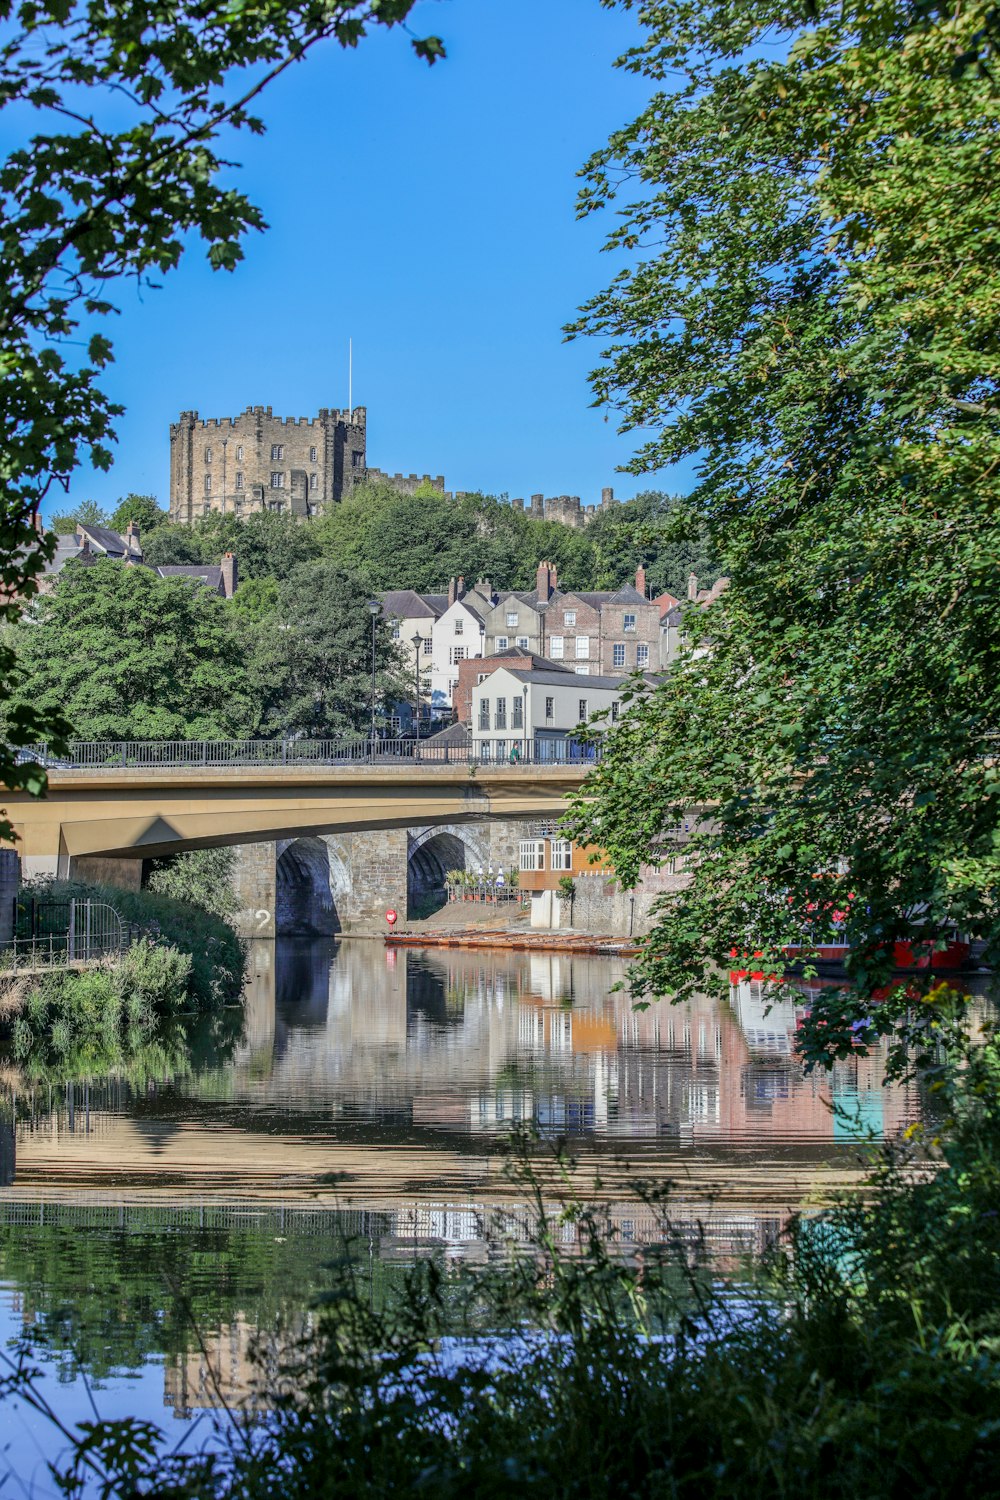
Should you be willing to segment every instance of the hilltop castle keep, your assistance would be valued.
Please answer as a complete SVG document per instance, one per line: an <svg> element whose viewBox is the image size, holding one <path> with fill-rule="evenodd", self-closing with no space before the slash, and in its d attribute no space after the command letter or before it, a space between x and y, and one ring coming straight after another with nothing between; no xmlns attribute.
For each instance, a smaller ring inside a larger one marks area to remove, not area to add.
<svg viewBox="0 0 1000 1500"><path fill-rule="evenodd" d="M315 419L274 417L271 407L253 406L234 418L199 420L197 411L182 412L178 421L170 426L170 519L188 523L213 511L241 516L270 509L300 516L312 515L329 502L341 500L354 483L366 478L366 409L321 409Z"/></svg>
<svg viewBox="0 0 1000 1500"><path fill-rule="evenodd" d="M450 500L462 497L446 490L444 476L389 474L367 464L365 406L346 410L321 408L315 418L276 418L270 406L250 406L238 417L199 419L197 411L185 411L170 427L170 520L185 524L216 512L242 517L264 510L306 518L343 499L357 483L383 480L407 495L429 485ZM579 496L513 498L511 506L535 519L555 520L578 530L618 503L610 487L603 489L600 506L583 506Z"/></svg>

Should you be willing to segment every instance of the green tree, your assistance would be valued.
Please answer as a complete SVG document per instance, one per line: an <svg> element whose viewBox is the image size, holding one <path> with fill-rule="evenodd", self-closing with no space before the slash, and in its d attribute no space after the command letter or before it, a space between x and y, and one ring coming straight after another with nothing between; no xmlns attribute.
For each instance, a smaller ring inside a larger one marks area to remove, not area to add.
<svg viewBox="0 0 1000 1500"><path fill-rule="evenodd" d="M330 561L320 560L299 566L280 587L277 612L264 618L257 627L253 674L262 703L264 731L276 735L304 734L309 737L350 737L367 732L371 711L372 618L367 606L367 594L357 579ZM376 688L378 705L406 695L389 627L379 616L375 626Z"/></svg>
<svg viewBox="0 0 1000 1500"><path fill-rule="evenodd" d="M81 502L70 511L53 515L51 524L53 531L60 535L72 535L79 524L102 526L109 526L109 515L93 500L86 500Z"/></svg>
<svg viewBox="0 0 1000 1500"><path fill-rule="evenodd" d="M39 704L44 712L64 708L79 738L95 740L216 739L251 735L256 719L244 637L225 602L190 580L160 579L147 568L105 560L89 565L74 561L66 565L54 590L37 602L33 619L15 627L17 700Z"/></svg>
<svg viewBox="0 0 1000 1500"><path fill-rule="evenodd" d="M240 578L284 580L300 565L317 557L320 549L313 527L291 516L268 512L256 512L243 519L215 514L196 520L192 530L204 562L218 563L224 552L231 551L237 556Z"/></svg>
<svg viewBox="0 0 1000 1500"><path fill-rule="evenodd" d="M625 879L677 848L673 830L693 805L712 808L685 848L692 884L664 902L637 978L641 987L678 997L709 981L730 950L759 954L755 967L779 972L786 945L821 940L838 911L852 947L849 976L863 1015L890 975L894 937L941 943L955 930L1000 946L1000 785L993 738L1000 715L1000 635L995 604L1000 535L1000 176L991 167L1000 118L987 4L769 4L658 1L642 6L644 37L625 62L654 89L647 109L590 162L581 211L605 207L627 192L609 243L629 259L573 328L606 339L606 360L593 377L598 397L618 406L625 429L653 429L631 466L637 472L700 453L704 480L690 508L707 526L733 586L692 628L710 653L683 664L615 729L576 826L611 851ZM825 1033L844 1056L853 1042L850 1004Z"/></svg>
<svg viewBox="0 0 1000 1500"><path fill-rule="evenodd" d="M258 622L277 613L279 601L279 586L275 579L266 577L241 581L230 603L230 607L234 612L250 621Z"/></svg>
<svg viewBox="0 0 1000 1500"><path fill-rule="evenodd" d="M639 564L646 568L647 585L654 595L667 591L680 598L686 597L688 576L694 572L701 586L710 586L719 576L718 562L704 522L691 515L686 498L649 490L624 503L596 516L586 531L595 555L594 565L595 587L613 589L633 579Z"/></svg>
<svg viewBox="0 0 1000 1500"><path fill-rule="evenodd" d="M137 523L140 529L140 538L144 547L148 535L157 529L165 526L169 519L167 512L162 510L154 496L130 493L119 502L108 523L112 529L124 534L129 521Z"/></svg>
<svg viewBox="0 0 1000 1500"><path fill-rule="evenodd" d="M190 528L181 526L165 526L157 529L149 539L141 537L144 561L151 566L199 565L205 563L199 538Z"/></svg>
<svg viewBox="0 0 1000 1500"><path fill-rule="evenodd" d="M330 0L324 4L266 1L250 6L168 0L138 19L133 7L3 0L4 41L0 54L0 110L10 109L9 149L0 176L0 619L16 619L21 601L32 597L56 536L37 532L39 507L54 484L65 483L85 456L99 469L108 469L118 407L101 387L101 373L114 354L107 330L115 308L108 291L119 278L149 287L179 262L185 241L201 237L213 269L232 269L240 259L243 234L265 223L247 197L219 179L229 166L235 132L264 130L254 104L267 85L326 40L353 48L372 28L405 24L415 0ZM8 786L42 792L45 774L15 755L16 746L62 733L65 727L56 711L25 702L6 721L7 744L0 746L0 779ZM432 62L444 52L438 38L413 38L417 53ZM8 698L12 657L0 645L0 697ZM225 160L216 149L221 134L228 135Z"/></svg>

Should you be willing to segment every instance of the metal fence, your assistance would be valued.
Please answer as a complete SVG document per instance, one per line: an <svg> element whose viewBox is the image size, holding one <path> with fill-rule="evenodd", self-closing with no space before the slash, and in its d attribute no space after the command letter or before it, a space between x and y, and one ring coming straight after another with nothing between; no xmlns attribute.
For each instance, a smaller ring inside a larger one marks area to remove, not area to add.
<svg viewBox="0 0 1000 1500"><path fill-rule="evenodd" d="M106 742L70 742L67 755L56 755L44 744L19 750L19 762L34 761L49 769L179 768L261 766L330 766L419 764L424 767L467 765L512 769L545 766L578 766L582 769L600 758L600 744L572 739L532 739L504 741L502 749L407 739L343 740L278 739L274 740Z"/></svg>
<svg viewBox="0 0 1000 1500"><path fill-rule="evenodd" d="M0 949L0 971L6 973L89 964L124 951L137 937L132 924L125 923L113 907L105 902L74 899L64 902L43 902L29 897L15 900L13 938Z"/></svg>

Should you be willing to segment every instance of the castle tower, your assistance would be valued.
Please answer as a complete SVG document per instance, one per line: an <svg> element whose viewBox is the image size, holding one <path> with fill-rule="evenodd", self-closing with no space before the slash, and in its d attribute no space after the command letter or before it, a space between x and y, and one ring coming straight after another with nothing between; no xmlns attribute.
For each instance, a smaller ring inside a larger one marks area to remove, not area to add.
<svg viewBox="0 0 1000 1500"><path fill-rule="evenodd" d="M315 418L276 418L271 407L253 406L237 417L199 420L197 411L182 412L170 429L170 519L186 525L201 516L217 513L244 516L264 510L305 517L341 500L367 473L366 442L366 409L321 409Z"/></svg>

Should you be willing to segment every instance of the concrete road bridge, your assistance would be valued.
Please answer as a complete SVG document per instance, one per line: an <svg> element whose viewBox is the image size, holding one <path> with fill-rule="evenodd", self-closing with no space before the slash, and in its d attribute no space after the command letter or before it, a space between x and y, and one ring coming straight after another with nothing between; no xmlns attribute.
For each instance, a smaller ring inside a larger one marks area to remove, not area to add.
<svg viewBox="0 0 1000 1500"><path fill-rule="evenodd" d="M442 864L462 864L462 848L466 825L501 821L513 827L559 818L593 763L594 749L569 742L520 742L515 760L477 762L467 749L388 741L347 745L328 741L77 743L66 757L52 758L42 746L35 754L47 767L49 787L43 800L9 790L3 800L16 833L24 874L83 878L132 887L139 885L143 860L199 848L238 845L248 930L264 935L275 928L279 860L287 854L289 873L300 880L324 880L340 865L369 866L366 923L395 901L406 912L406 880L410 859L432 860L437 836ZM350 925L336 918L332 931Z"/></svg>

